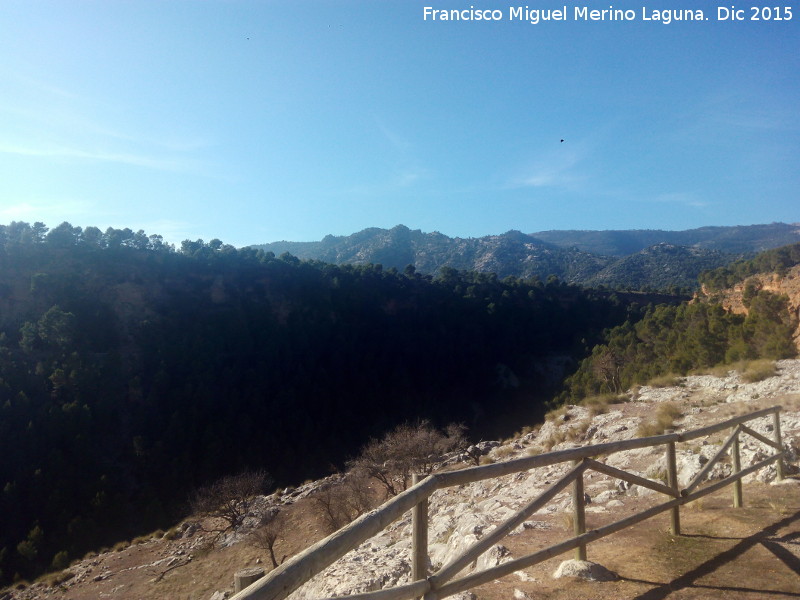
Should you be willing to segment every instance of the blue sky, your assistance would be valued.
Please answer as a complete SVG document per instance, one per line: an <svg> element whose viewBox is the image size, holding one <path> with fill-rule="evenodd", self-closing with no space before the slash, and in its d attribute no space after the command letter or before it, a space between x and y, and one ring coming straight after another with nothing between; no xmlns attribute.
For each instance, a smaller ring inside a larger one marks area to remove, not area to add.
<svg viewBox="0 0 800 600"><path fill-rule="evenodd" d="M249 1L240 0L76 1L0 0L0 224L16 220L141 229L173 241L217 238L237 246L281 240L305 241L398 224L460 237L552 229L686 229L700 226L800 221L800 9L787 21L717 21L716 5L708 2L619 2L612 6L636 11L634 21L577 22L573 7L609 8L610 3L567 3L568 20L535 24L508 20L509 2L385 0ZM444 9L494 8L503 12L503 21L432 22L423 20L423 6ZM704 8L709 20L665 23L642 20L642 9ZM532 8L560 8L560 3L527 4Z"/></svg>

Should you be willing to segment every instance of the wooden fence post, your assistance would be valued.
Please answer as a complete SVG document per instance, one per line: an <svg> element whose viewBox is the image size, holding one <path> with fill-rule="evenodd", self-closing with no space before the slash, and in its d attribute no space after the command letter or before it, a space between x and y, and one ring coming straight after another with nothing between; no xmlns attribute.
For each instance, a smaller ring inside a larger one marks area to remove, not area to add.
<svg viewBox="0 0 800 600"><path fill-rule="evenodd" d="M260 567L253 567L241 570L235 573L234 580L234 589L235 593L240 592L265 575L265 570Z"/></svg>
<svg viewBox="0 0 800 600"><path fill-rule="evenodd" d="M736 432L736 436L733 440L733 446L731 449L731 457L733 464L733 470L734 474L742 470L742 462L739 453L739 430L737 427ZM733 508L741 508L742 504L742 479L737 479L733 484Z"/></svg>
<svg viewBox="0 0 800 600"><path fill-rule="evenodd" d="M412 508L412 581L415 581L427 578L428 556L428 502L426 498ZM420 476L415 473L412 476L412 485L416 485L420 480Z"/></svg>
<svg viewBox="0 0 800 600"><path fill-rule="evenodd" d="M780 423L780 413L777 409L773 414L774 434L775 441L778 445L778 451L781 452L783 451ZM779 458L776 463L776 480L780 481L784 479L784 472L783 461Z"/></svg>
<svg viewBox="0 0 800 600"><path fill-rule="evenodd" d="M580 473L573 484L573 513L574 535L577 536L582 535L585 531L584 489L583 480L583 473ZM587 557L586 544L581 544L575 550L575 559L581 561L586 561ZM577 466L582 461L574 461L573 465Z"/></svg>
<svg viewBox="0 0 800 600"><path fill-rule="evenodd" d="M679 492L679 486L677 473L676 456L676 451L675 442L667 442L667 474L668 478L667 485L677 492ZM670 523L670 533L673 535L681 535L680 516L680 510L679 506L674 506L670 512L671 516Z"/></svg>
<svg viewBox="0 0 800 600"><path fill-rule="evenodd" d="M739 437L739 430L737 426L736 432L736 436L734 439L732 449L732 461L733 473L736 474L740 472L741 468L740 454ZM733 506L736 508L742 507L742 482L740 478L733 483Z"/></svg>

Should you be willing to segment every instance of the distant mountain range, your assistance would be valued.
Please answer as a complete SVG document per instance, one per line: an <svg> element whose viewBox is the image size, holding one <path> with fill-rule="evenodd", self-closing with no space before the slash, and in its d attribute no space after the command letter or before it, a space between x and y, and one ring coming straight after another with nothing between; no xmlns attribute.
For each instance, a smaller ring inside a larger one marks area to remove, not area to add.
<svg viewBox="0 0 800 600"><path fill-rule="evenodd" d="M563 247L574 247L587 252L604 255L621 257L632 254L658 244L664 243L718 251L730 254L744 254L755 253L800 241L800 224L771 223L745 226L712 226L680 231L650 230L609 230L603 231L581 230L556 230L536 232L531 234L534 238Z"/></svg>
<svg viewBox="0 0 800 600"><path fill-rule="evenodd" d="M800 241L800 224L773 223L763 225L706 227L683 231L639 230L579 231L545 231L528 234L513 230L503 234L472 238L452 238L438 232L426 233L400 225L391 229L369 228L348 236L328 236L317 242L275 242L254 247L280 255L287 252L302 259L313 259L336 264L356 264L381 263L384 267L402 270L410 264L420 273L437 274L442 267L496 273L499 277L514 276L522 278L538 277L543 280L552 275L571 283L637 288L695 287L699 272L725 265L736 259L769 249Z"/></svg>

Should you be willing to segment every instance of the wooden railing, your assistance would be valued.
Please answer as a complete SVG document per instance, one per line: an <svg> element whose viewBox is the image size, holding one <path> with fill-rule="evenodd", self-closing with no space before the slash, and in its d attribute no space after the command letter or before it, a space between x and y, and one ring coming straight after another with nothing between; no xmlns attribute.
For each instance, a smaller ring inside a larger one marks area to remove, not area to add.
<svg viewBox="0 0 800 600"><path fill-rule="evenodd" d="M680 535L680 506L733 484L735 508L742 505L741 479L772 463L777 462L777 479L784 479L783 452L780 427L780 405L695 430L593 445L520 458L509 461L430 475L376 509L308 548L234 596L230 600L282 600L345 554L381 531L408 511L412 509L412 582L384 590L338 598L350 600L402 600L423 597L427 600L435 600L464 591L572 550L576 558L585 560L587 544L666 511L671 511L670 529L673 534ZM502 476L570 461L574 465L564 477L482 538L462 554L432 574L428 574L427 515L428 498L437 490ZM574 536L560 543L482 571L456 578L461 571L570 485L573 493ZM593 470L665 494L669 500L641 512L591 531L585 531L583 477L585 470ZM685 489L679 489L676 464L675 444L707 436L728 429L733 430L728 439ZM667 485L601 463L594 458L623 451L661 445L666 447ZM744 469L740 467L739 434L747 434L777 451L773 455ZM731 451L732 475L699 489L699 486L727 452ZM743 423L772 414L774 440L758 433Z"/></svg>

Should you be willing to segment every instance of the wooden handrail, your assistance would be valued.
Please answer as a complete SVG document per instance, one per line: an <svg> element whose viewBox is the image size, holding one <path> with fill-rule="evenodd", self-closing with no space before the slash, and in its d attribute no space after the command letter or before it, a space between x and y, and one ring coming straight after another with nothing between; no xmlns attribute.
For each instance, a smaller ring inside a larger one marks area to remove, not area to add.
<svg viewBox="0 0 800 600"><path fill-rule="evenodd" d="M247 588L232 597L237 599L282 600L301 585L352 549L381 531L421 501L427 499L436 488L436 480L430 476L421 482L391 499L379 508L363 515L351 523L293 557Z"/></svg>
<svg viewBox="0 0 800 600"><path fill-rule="evenodd" d="M643 487L675 497L679 497L679 493L670 487L648 479L638 476L590 459L587 459L586 465L593 470L628 482Z"/></svg>
<svg viewBox="0 0 800 600"><path fill-rule="evenodd" d="M475 559L493 546L524 522L524 520L544 506L561 491L583 474L587 466L582 463L574 468L556 483L517 513L482 538L459 557L452 561L429 578L435 587L437 581L447 581L457 574Z"/></svg>
<svg viewBox="0 0 800 600"><path fill-rule="evenodd" d="M680 494L687 495L704 480L716 464L727 452L727 451L738 437L739 431L739 427L737 426L729 437L711 459L707 462L703 468Z"/></svg>
<svg viewBox="0 0 800 600"><path fill-rule="evenodd" d="M776 461L778 477L783 478L782 451L705 488L693 491L710 469L709 464L685 490L678 491L676 480L666 486L589 459L622 451L667 444L674 462L674 444L699 438L733 427L737 427L724 446L709 463L713 466L724 450L732 445L740 432L749 434L762 443L780 449L780 406L775 406L692 431L625 440L569 449L497 463L430 475L376 509L366 514L290 559L244 590L232 596L230 600L283 600L304 583L418 505L425 502L436 490L480 481L570 461L579 463L562 479L458 557L427 578L393 588L345 597L349 600L405 600L425 595L428 600L443 598L573 549L620 530L667 510L673 509L673 528L680 526L677 514L679 506L731 484ZM674 499L593 531L581 533L570 539L538 552L456 580L451 580L455 575L546 503L571 482L577 483L586 467L670 495ZM776 440L770 440L741 424L770 414L774 416ZM419 531L419 522L413 529Z"/></svg>

